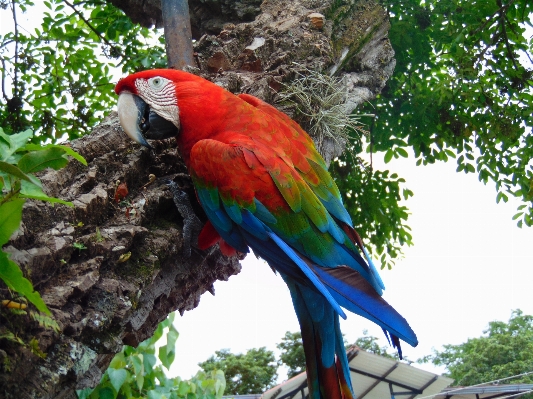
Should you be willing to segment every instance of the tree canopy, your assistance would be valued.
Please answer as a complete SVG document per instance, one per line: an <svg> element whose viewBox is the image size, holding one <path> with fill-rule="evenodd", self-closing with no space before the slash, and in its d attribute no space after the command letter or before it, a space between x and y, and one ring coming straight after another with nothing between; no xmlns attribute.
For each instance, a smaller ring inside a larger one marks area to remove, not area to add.
<svg viewBox="0 0 533 399"><path fill-rule="evenodd" d="M457 158L458 172L477 173L481 182L494 181L498 192L497 201L507 201L509 195L522 199L523 203L515 217L519 226L533 224L533 94L533 52L532 29L533 3L528 0L477 0L473 1L459 0L437 1L402 0L385 2L391 15L390 39L395 50L397 63L394 75L375 105L378 119L373 134L373 150L385 152L385 160L406 155L405 148L412 148L418 164L446 161L451 157Z"/></svg>
<svg viewBox="0 0 533 399"><path fill-rule="evenodd" d="M249 349L245 354L233 354L227 349L223 349L215 352L215 354L205 361L198 364L206 373L216 370L222 370L226 378L226 395L241 395L246 394L261 393L269 389L275 385L277 377L277 365L274 353L264 347Z"/></svg>
<svg viewBox="0 0 533 399"><path fill-rule="evenodd" d="M496 321L490 322L488 328L481 337L468 339L467 342L457 345L444 345L444 350L437 351L421 360L425 362L430 362L439 366L445 366L447 370L446 375L454 379L454 385L461 386L467 386L499 380L503 383L533 383L533 374L525 375L518 378L507 380L507 377L516 376L524 373L533 372L533 316L523 314L522 310L514 310L508 322ZM524 397L532 398L533 394Z"/></svg>
<svg viewBox="0 0 533 399"><path fill-rule="evenodd" d="M291 332L287 331L279 344L277 344L277 348L281 351L279 363L285 365L288 369L288 378L291 378L306 370L305 355L302 341L301 332Z"/></svg>
<svg viewBox="0 0 533 399"><path fill-rule="evenodd" d="M18 0L11 3L0 2L5 14L7 6L14 22L14 29L0 38L0 59L2 63L2 95L0 111L0 124L8 134L30 129L34 132L33 143L77 138L88 133L101 120L104 113L109 111L116 101L113 90L113 76L118 73L127 73L144 68L166 67L163 36L133 23L123 12L107 2L91 0L87 2L72 2L60 0L43 1L40 5L41 9L35 10L35 4L28 0ZM43 12L42 24L33 31L25 29L20 22L28 10Z"/></svg>
<svg viewBox="0 0 533 399"><path fill-rule="evenodd" d="M365 111L376 114L367 151L383 153L386 163L394 158L407 157L409 148L413 151L418 165L456 158L458 172L477 173L482 183L494 182L497 192L496 200L506 202L511 195L523 200L514 217L519 227L533 224L533 110L532 79L533 67L531 34L533 6L530 0L428 0L402 0L396 1L380 0L389 11L391 24L389 35L397 60L394 73L379 97ZM400 176L384 171L374 170L370 164L350 161L351 154L346 154L333 164L332 168L354 223L374 245L384 264L401 254L401 246L413 244L407 224L408 208L394 201L414 195L400 184L405 182ZM385 242L381 240L382 233L388 237ZM355 148L356 153L365 149Z"/></svg>

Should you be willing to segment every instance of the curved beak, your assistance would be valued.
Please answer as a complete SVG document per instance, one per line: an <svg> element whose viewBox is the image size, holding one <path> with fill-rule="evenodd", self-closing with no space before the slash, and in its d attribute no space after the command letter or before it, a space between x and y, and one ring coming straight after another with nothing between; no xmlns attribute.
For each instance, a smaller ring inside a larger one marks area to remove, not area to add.
<svg viewBox="0 0 533 399"><path fill-rule="evenodd" d="M141 98L128 92L124 92L119 95L117 106L117 110L121 126L127 135L134 141L148 148L152 148L148 143L144 137L140 126L143 121L147 105Z"/></svg>
<svg viewBox="0 0 533 399"><path fill-rule="evenodd" d="M117 109L120 123L123 129L132 140L148 148L152 148L145 139L160 140L176 136L179 132L178 128L171 122L168 121L153 111L147 103L138 96L128 92L124 92L119 94Z"/></svg>

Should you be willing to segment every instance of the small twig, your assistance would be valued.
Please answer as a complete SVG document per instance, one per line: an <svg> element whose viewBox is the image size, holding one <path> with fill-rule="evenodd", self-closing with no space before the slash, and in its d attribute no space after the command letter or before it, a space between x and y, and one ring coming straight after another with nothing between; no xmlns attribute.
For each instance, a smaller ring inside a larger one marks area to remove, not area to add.
<svg viewBox="0 0 533 399"><path fill-rule="evenodd" d="M501 11L505 11L508 8L514 3L517 1L515 0L511 0L509 3L504 6L502 6L501 2L497 2L500 7L500 9L496 10L485 22L472 33L472 36L474 36L485 28L489 22L491 22L495 16L499 14Z"/></svg>
<svg viewBox="0 0 533 399"><path fill-rule="evenodd" d="M2 48L14 42L14 40L8 40L4 42L0 45L0 48Z"/></svg>
<svg viewBox="0 0 533 399"><path fill-rule="evenodd" d="M12 0L12 12L14 24L15 38L15 55L14 72L13 89L14 87L13 93L15 98L18 94L18 51L19 39L18 24L16 14L16 4L15 0Z"/></svg>
<svg viewBox="0 0 533 399"><path fill-rule="evenodd" d="M7 102L9 98L8 98L6 93L5 90L5 70L6 72L5 60L3 59L1 60L2 64L2 78L1 86L3 98L4 98Z"/></svg>
<svg viewBox="0 0 533 399"><path fill-rule="evenodd" d="M88 27L104 42L113 49L120 53L119 49L115 46L96 30L89 21L85 18L81 12L76 9L76 7L67 0L63 0L64 3L71 8Z"/></svg>
<svg viewBox="0 0 533 399"><path fill-rule="evenodd" d="M515 68L518 72L519 69L517 64L513 53L510 47L509 39L508 38L505 23L505 15L506 15L503 11L503 7L501 1L502 0L497 0L498 7L499 5L500 7L500 14L499 21L501 26L503 37L504 35L506 49L509 57L510 57ZM509 3L510 5L514 0Z"/></svg>

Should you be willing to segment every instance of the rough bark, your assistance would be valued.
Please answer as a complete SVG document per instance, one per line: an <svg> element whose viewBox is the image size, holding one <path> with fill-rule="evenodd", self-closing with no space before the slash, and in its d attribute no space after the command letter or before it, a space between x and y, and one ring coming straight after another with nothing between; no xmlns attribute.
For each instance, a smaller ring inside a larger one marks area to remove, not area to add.
<svg viewBox="0 0 533 399"><path fill-rule="evenodd" d="M345 93L345 112L349 114L364 103L372 100L379 94L392 74L395 66L394 52L388 38L390 25L387 12L373 0L346 1L322 0L300 0L296 1L266 0L261 4L261 12L253 22L236 24L226 23L218 34L210 34L208 28L195 45L198 73L235 93L247 92L277 106L296 120L309 132L305 118L301 118L292 107L277 103L276 94L292 81L298 73L304 73L309 70L320 71L343 80ZM340 142L320 137L312 137L320 146L321 153L328 163L343 152L345 146ZM195 11L202 17L198 6Z"/></svg>
<svg viewBox="0 0 533 399"><path fill-rule="evenodd" d="M64 170L48 172L41 177L47 194L74 202L74 208L29 201L24 210L22 229L6 248L41 293L60 326L59 334L44 330L27 316L14 316L0 309L0 323L5 323L27 343L35 336L47 358L42 360L20 345L0 339L0 398L74 398L74 390L95 385L115 353L125 344L135 345L151 335L159 322L170 312L190 310L198 305L201 293L211 291L214 280L224 280L241 269L238 260L225 258L216 250L207 254L194 249L191 259L181 256L182 221L173 203L171 194L160 179L175 176L178 183L187 187L189 179L172 140L155 144L155 151L140 148L128 140L119 127L116 115L112 114L90 135L71 144L90 162L87 168L73 160ZM343 78L346 85L346 113L372 99L381 91L394 69L394 54L387 36L389 25L386 13L375 1L301 0L240 0L190 0L191 17L198 40L195 44L197 68L193 71L236 93L247 92L275 104L277 92L293 79L298 71L320 70ZM161 22L159 1L111 0L127 12L133 20L147 25ZM129 194L126 199L130 205L117 204L114 199L117 179L128 184ZM342 149L331 141L322 152L330 160ZM142 188L149 180L149 174L154 174L158 180ZM88 248L80 250L73 247L75 242ZM1 297L9 296L6 290L0 288ZM292 116L293 108L281 108Z"/></svg>

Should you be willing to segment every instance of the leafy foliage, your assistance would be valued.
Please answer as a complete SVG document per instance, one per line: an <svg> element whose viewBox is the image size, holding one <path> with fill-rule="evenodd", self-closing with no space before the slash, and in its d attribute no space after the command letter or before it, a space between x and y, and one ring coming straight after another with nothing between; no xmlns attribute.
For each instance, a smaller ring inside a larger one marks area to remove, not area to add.
<svg viewBox="0 0 533 399"><path fill-rule="evenodd" d="M224 373L220 370L215 370L208 372L200 372L190 380L186 381L178 377L174 378L167 378L161 365L157 364L158 360L168 369L173 361L175 353L174 348L178 333L173 326L174 314L171 314L165 321L161 322L155 332L153 337L143 342L136 348L125 346L123 350L114 357L103 376L99 385L93 389L77 390L78 398L82 399L113 398L124 399L128 398L169 399L214 399L221 398L225 388ZM167 327L167 344L159 348L158 356L156 358L156 343L162 336Z"/></svg>
<svg viewBox="0 0 533 399"><path fill-rule="evenodd" d="M16 134L8 135L0 128L0 248L6 243L14 232L19 228L22 217L22 209L26 198L30 198L72 206L71 203L52 197L47 196L43 191L40 180L32 174L47 168L60 169L68 163L68 156L71 156L86 165L86 161L69 147L51 144L46 146L38 146L27 143L34 134L29 130ZM24 277L18 265L9 259L7 254L0 249L0 277L10 289L22 294L42 312L50 313L38 292L34 291L31 282Z"/></svg>
<svg viewBox="0 0 533 399"><path fill-rule="evenodd" d="M337 184L343 196L344 205L352 217L354 227L365 243L369 243L373 253L379 256L382 267L386 266L390 269L394 263L394 259L398 258L401 254L401 248L405 245L413 245L410 227L406 224L409 214L407 207L400 204L401 199L405 200L414 195L412 191L401 186L406 181L395 173L391 174L388 170L382 171L376 170L361 160L354 162L348 162L352 154L346 153L332 163L331 170Z"/></svg>
<svg viewBox="0 0 533 399"><path fill-rule="evenodd" d="M486 183L491 179L496 185L498 202L507 200L509 195L521 198L523 202L514 218L520 227L533 225L533 102L532 87L533 61L532 56L533 42L526 32L526 26L532 27L533 2L526 0L428 0L404 0L394 1L382 0L391 15L390 39L395 50L397 62L395 72L373 109L379 117L373 133L374 150L384 152L386 160L406 156L405 147L412 147L419 165L457 158L458 171L478 174L479 180Z"/></svg>
<svg viewBox="0 0 533 399"><path fill-rule="evenodd" d="M0 59L2 63L2 81L10 80L11 93L3 92L3 97L0 101L0 123L8 134L28 129L36 131L31 140L36 143L64 138L73 139L89 132L102 116L114 103L112 70L118 68L130 72L139 68L162 67L166 65L162 34L158 42L150 30L137 26L121 11L110 4L95 0L75 3L59 0L43 1L46 8L40 28L30 31L16 24L13 31L0 38ZM10 5L14 18L33 4L32 0L19 0Z"/></svg>
<svg viewBox="0 0 533 399"><path fill-rule="evenodd" d="M287 331L282 339L281 343L277 344L277 348L281 351L280 359L279 363L286 365L288 368L288 378L291 378L306 370L305 355L303 347L301 332L291 332Z"/></svg>
<svg viewBox="0 0 533 399"><path fill-rule="evenodd" d="M444 345L444 351L434 351L433 355L427 356L420 361L427 362L431 361L433 364L446 367L448 376L454 379L454 385L466 386L488 382L528 372L533 370L533 316L524 314L520 309L512 312L508 323L497 321L490 322L482 337L469 339L464 343L457 345ZM533 383L533 373L516 379L501 381L503 383ZM529 394L523 398L532 398L533 394Z"/></svg>
<svg viewBox="0 0 533 399"><path fill-rule="evenodd" d="M275 385L277 374L277 362L276 364L274 353L264 347L249 349L245 354L231 354L227 348L214 353L216 354L205 361L198 364L206 374L216 370L222 370L226 377L226 394L233 395L244 394L261 393L269 389Z"/></svg>

